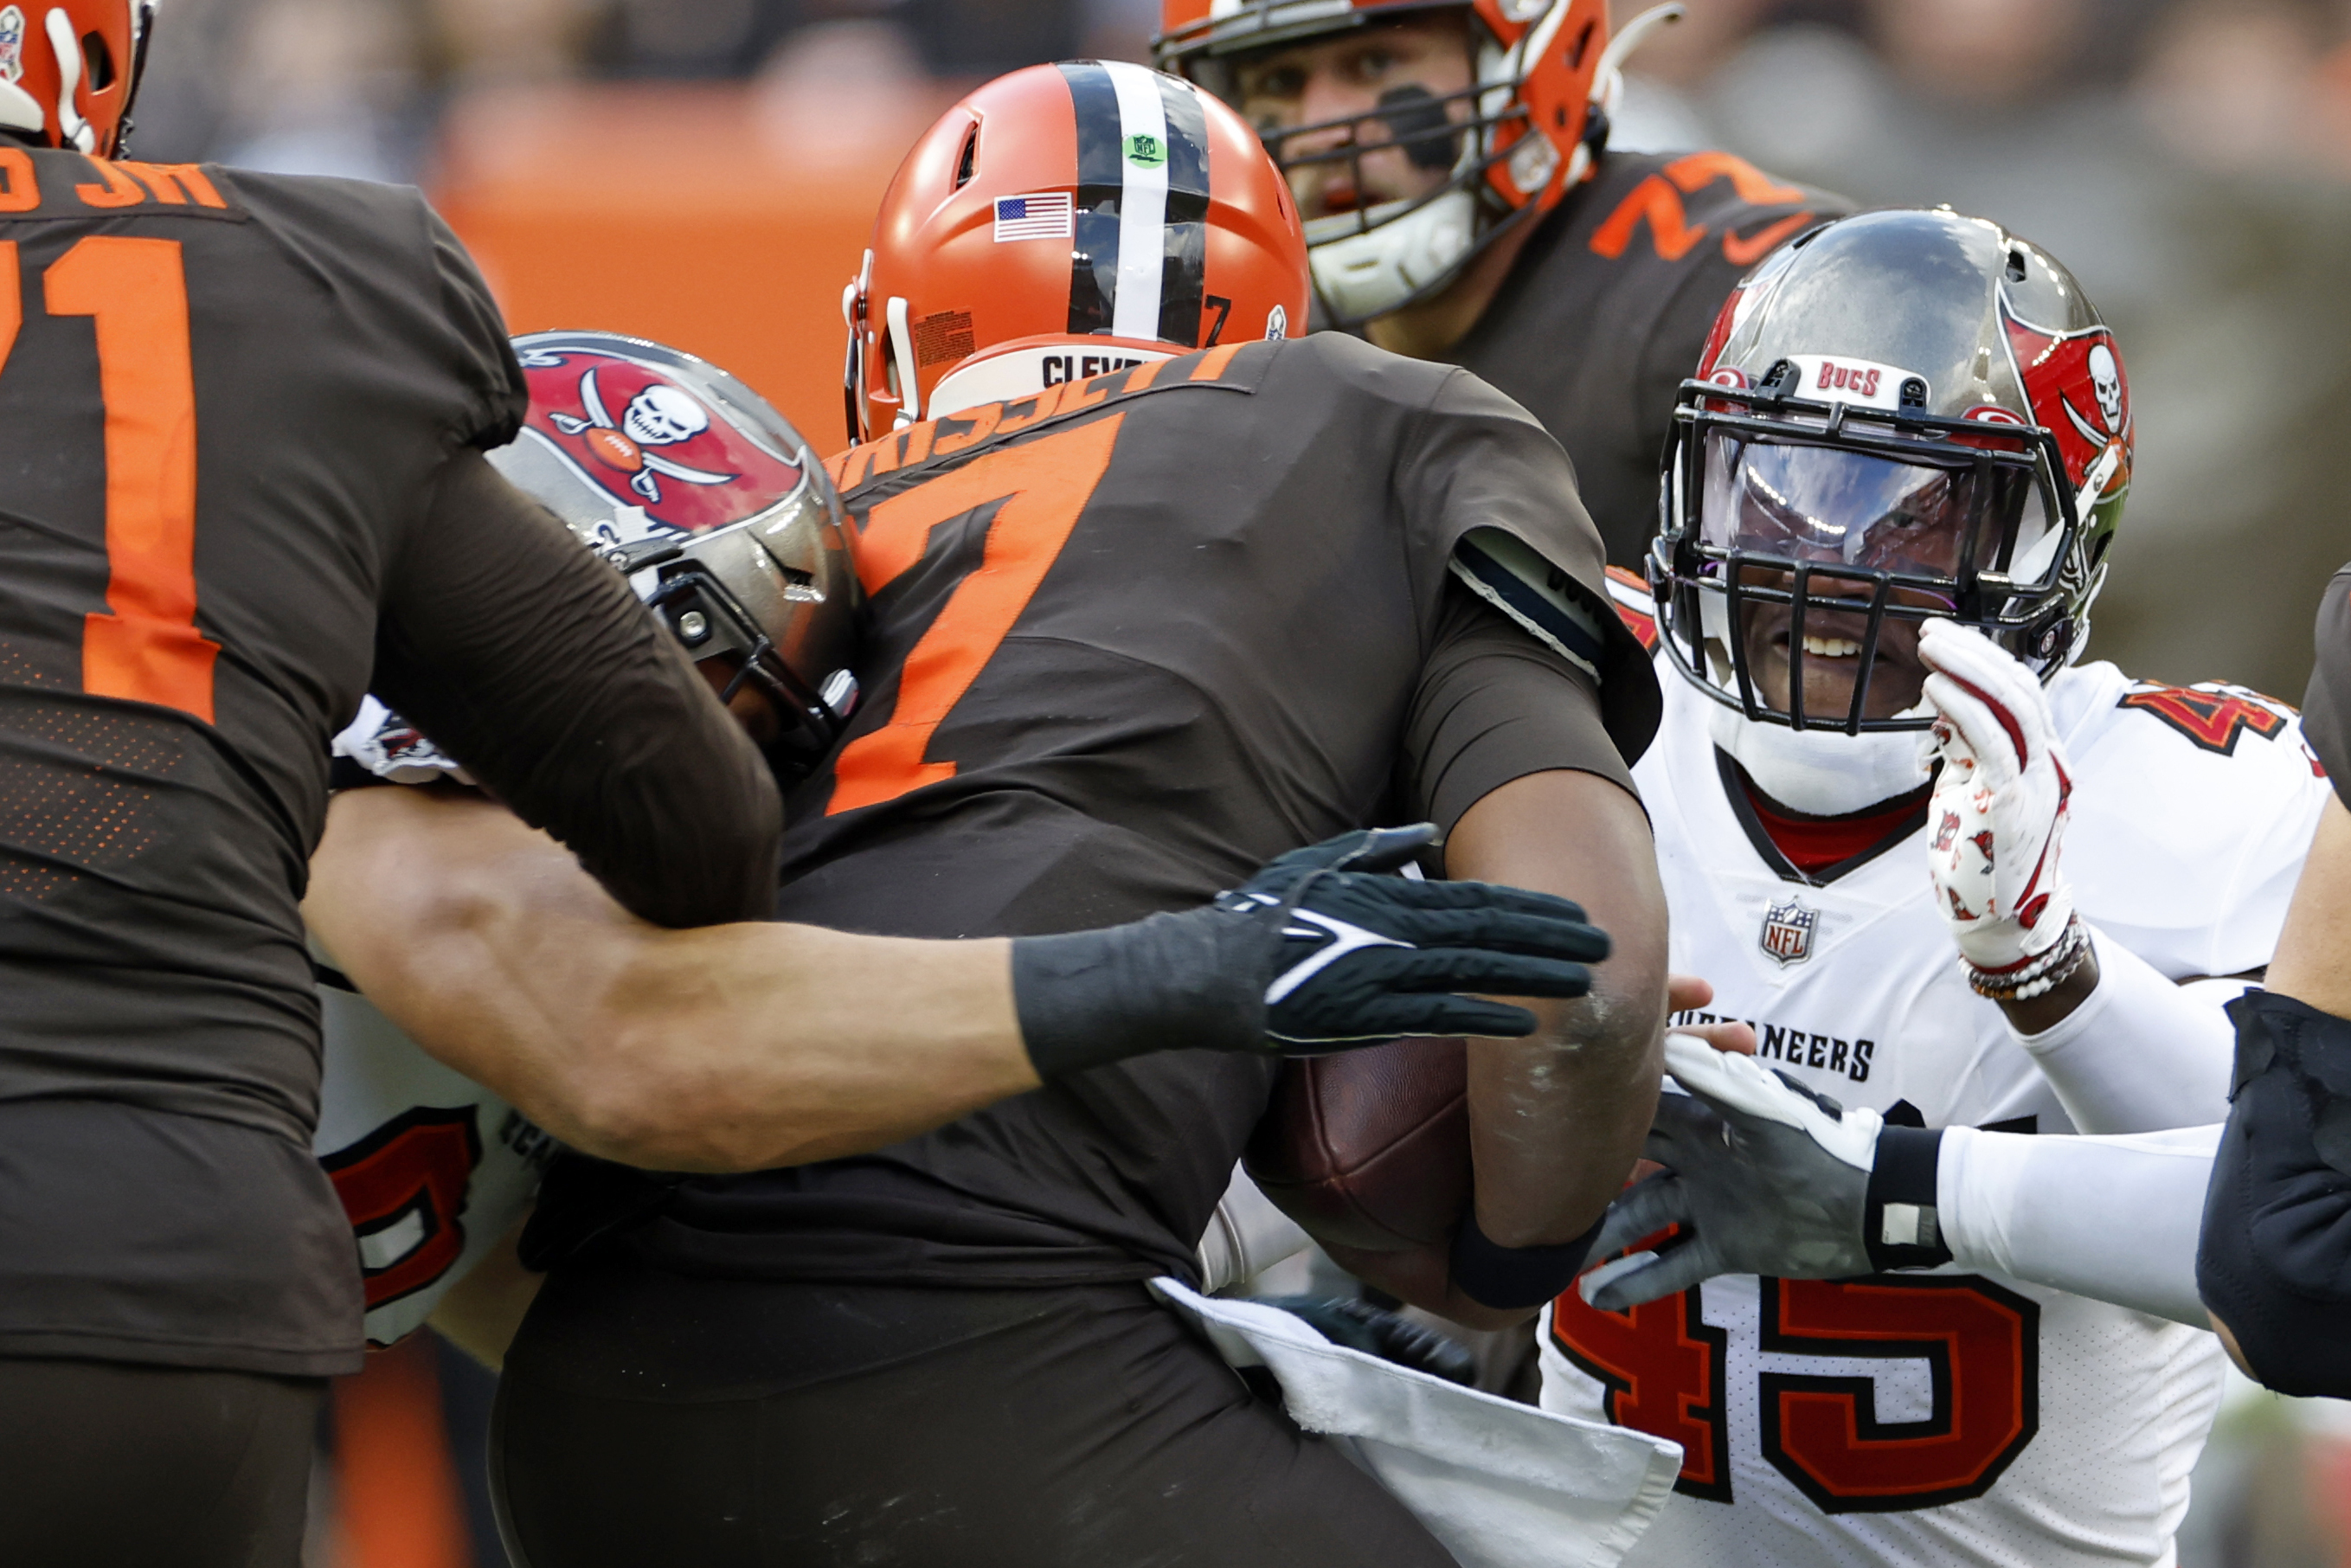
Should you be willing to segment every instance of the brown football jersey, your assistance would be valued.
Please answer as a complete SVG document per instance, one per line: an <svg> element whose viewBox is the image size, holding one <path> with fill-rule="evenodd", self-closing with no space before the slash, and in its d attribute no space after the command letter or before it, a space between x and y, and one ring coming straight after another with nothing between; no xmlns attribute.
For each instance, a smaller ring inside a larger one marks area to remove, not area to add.
<svg viewBox="0 0 2351 1568"><path fill-rule="evenodd" d="M1683 154L1606 153L1591 179L1543 220L1478 323L1448 356L1526 407L1565 447L1575 466L1580 491L1615 565L1636 568L1656 529L1660 464L1680 382L1695 373L1713 319L1739 279L1776 246L1813 225L1853 211L1844 198L1771 178L1728 152L1702 152Z"/></svg>
<svg viewBox="0 0 2351 1568"><path fill-rule="evenodd" d="M685 747L733 779L758 765L617 576L493 473L476 451L511 438L528 397L496 307L455 240L413 190L0 147L0 1354L91 1355L302 1374L356 1365L360 1298L350 1230L309 1151L319 1084L319 1013L298 905L326 811L329 746L372 681L529 817L572 841L591 866L726 837L707 829L601 831L611 755ZM654 727L622 749L576 723L582 703ZM739 899L704 897L699 918L739 917ZM758 867L726 873L767 896Z"/></svg>
<svg viewBox="0 0 2351 1568"><path fill-rule="evenodd" d="M2304 701L2303 722L2305 735L2343 802L2351 807L2351 567L2346 567L2329 581L2323 598L2315 632L2315 664Z"/></svg>
<svg viewBox="0 0 2351 1568"><path fill-rule="evenodd" d="M1656 693L1646 658L1606 606L1601 550L1558 445L1522 411L1470 375L1327 334L1210 350L913 428L836 460L869 602L859 673L867 698L834 762L792 800L779 917L869 932L938 938L1059 933L1197 904L1276 854L1356 826L1433 817L1442 826L1509 779L1547 768L1590 769L1621 780L1654 724ZM699 1271L897 1284L1063 1285L1188 1272L1197 1238L1270 1091L1272 1059L1176 1051L1081 1073L868 1157L684 1186L647 1237L653 1257ZM1516 551L1522 576L1490 570Z"/></svg>

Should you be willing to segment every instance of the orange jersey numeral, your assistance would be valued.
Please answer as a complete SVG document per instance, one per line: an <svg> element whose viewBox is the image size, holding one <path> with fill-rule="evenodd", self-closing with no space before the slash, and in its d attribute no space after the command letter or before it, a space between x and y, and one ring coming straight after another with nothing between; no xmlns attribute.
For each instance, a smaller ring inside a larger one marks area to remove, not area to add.
<svg viewBox="0 0 2351 1568"><path fill-rule="evenodd" d="M905 659L891 719L842 747L827 814L887 802L917 788L955 776L956 763L925 759L934 732L970 687L1029 601L1067 540L1108 466L1123 414L1114 413L1045 437L993 452L873 506L856 543L860 580L871 596L921 560L933 529L994 504L980 566L965 578Z"/></svg>
<svg viewBox="0 0 2351 1568"><path fill-rule="evenodd" d="M86 616L82 684L87 693L172 707L213 723L214 664L220 647L197 632L195 572L196 427L186 291L179 242L95 235L81 240L48 268L45 277L46 307L53 317L93 317L105 413L107 611ZM7 243L6 283L15 283L16 248Z"/></svg>

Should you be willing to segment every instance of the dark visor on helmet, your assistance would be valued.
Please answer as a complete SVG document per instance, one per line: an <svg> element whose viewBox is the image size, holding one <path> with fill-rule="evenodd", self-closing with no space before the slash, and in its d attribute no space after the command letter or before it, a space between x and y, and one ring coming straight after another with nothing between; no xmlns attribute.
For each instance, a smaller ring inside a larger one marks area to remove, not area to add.
<svg viewBox="0 0 2351 1568"><path fill-rule="evenodd" d="M1971 623L2039 671L2065 655L2074 637L2057 583L2075 525L2050 434L2035 427L1849 407L1690 382L1677 412L1662 531L1649 559L1666 649L1676 666L1711 697L1763 722L1852 732L1924 728L1929 721L1918 706L1916 631L1928 618Z"/></svg>
<svg viewBox="0 0 2351 1568"><path fill-rule="evenodd" d="M1968 452L1942 464L1785 441L1748 432L1716 429L1704 435L1699 538L1705 547L1834 567L1887 571L1907 577L1959 580L1965 563L1981 571L2005 572L2012 561L2030 561L2053 528L2029 461L1991 464Z"/></svg>

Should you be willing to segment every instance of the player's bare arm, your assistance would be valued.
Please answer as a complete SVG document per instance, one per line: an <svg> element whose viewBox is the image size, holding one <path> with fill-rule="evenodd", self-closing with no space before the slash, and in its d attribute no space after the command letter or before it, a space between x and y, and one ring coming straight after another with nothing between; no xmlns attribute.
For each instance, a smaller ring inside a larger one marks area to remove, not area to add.
<svg viewBox="0 0 2351 1568"><path fill-rule="evenodd" d="M367 996L432 1056L498 1093L573 1148L623 1163L679 1172L761 1169L865 1151L924 1131L1067 1072L1152 1049L1333 1049L1384 1034L1533 1030L1532 1014L1443 989L1495 984L1554 996L1581 996L1605 941L1562 904L1531 894L1357 875L1339 855L1270 867L1224 907L1063 937L945 943L844 935L810 926L755 923L666 932L627 915L556 844L480 796L435 789L347 790L332 805L304 910L312 929ZM1289 925L1291 910L1325 910L1388 939L1377 947L1304 968L1327 937ZM1366 871L1409 853L1422 834L1367 835ZM1293 965L1304 972L1275 1002L1266 997Z"/></svg>
<svg viewBox="0 0 2351 1568"><path fill-rule="evenodd" d="M1488 794L1464 815L1447 841L1447 870L1461 876L1509 875L1531 887L1576 890L1594 921L1611 920L1612 950L1588 998L1540 1009L1542 1032L1524 1041L1470 1040L1468 1077L1476 1225L1486 1239L1510 1249L1561 1247L1586 1235L1634 1167L1655 1107L1660 1071L1658 1050L1666 1000L1666 912L1647 821L1631 794L1594 774L1557 770L1523 777ZM1326 1250L1348 1270L1412 1303L1473 1327L1500 1327L1527 1319L1537 1308L1488 1305L1454 1279L1453 1253L1438 1247L1408 1252L1374 1252L1325 1242ZM1742 1026L1732 1025L1723 1038L1730 1050L1752 1045ZM1702 986L1681 1001L1702 1006Z"/></svg>
<svg viewBox="0 0 2351 1568"><path fill-rule="evenodd" d="M570 853L489 800L453 789L375 789L340 793L331 807L303 910L309 925L366 995L434 1057L502 1095L569 1145L600 1156L665 1170L730 1170L784 1165L872 1147L1038 1085L1013 1013L1008 941L938 944L848 936L808 927L751 923L665 933L632 918L581 873Z"/></svg>
<svg viewBox="0 0 2351 1568"><path fill-rule="evenodd" d="M2351 813L2338 798L2325 805L2265 983L2265 989L2338 1017L2351 1017Z"/></svg>
<svg viewBox="0 0 2351 1568"><path fill-rule="evenodd" d="M1667 915L1647 821L1631 794L1593 774L1554 771L1528 776L1490 793L1466 813L1447 844L1447 871L1464 878L1506 877L1515 884L1566 894L1570 889L1613 940L1609 961L1596 967L1592 995L1543 1009L1544 1031L1526 1041L1473 1041L1469 1057L1469 1088L1478 1221L1485 1235L1507 1247L1555 1245L1584 1234L1620 1188L1640 1150L1657 1092L1666 987Z"/></svg>

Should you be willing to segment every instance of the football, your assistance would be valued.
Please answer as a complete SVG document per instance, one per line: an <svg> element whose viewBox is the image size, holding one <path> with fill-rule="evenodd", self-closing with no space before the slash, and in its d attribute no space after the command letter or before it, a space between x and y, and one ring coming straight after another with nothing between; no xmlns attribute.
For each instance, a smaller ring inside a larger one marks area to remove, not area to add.
<svg viewBox="0 0 2351 1568"><path fill-rule="evenodd" d="M1472 1176L1466 1099L1466 1046L1462 1039L1405 1039L1382 1047L1289 1061L1245 1153L1245 1168L1270 1200L1320 1239L1369 1251L1405 1251L1446 1241L1471 1192Z"/></svg>

